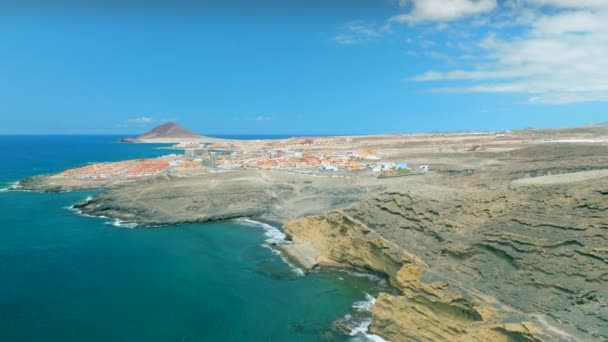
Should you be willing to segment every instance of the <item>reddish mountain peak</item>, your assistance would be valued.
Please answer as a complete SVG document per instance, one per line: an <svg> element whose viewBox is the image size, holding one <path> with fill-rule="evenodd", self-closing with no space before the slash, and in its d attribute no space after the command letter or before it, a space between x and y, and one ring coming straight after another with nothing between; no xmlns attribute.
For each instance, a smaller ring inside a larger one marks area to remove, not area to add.
<svg viewBox="0 0 608 342"><path fill-rule="evenodd" d="M156 127L150 131L138 136L138 140L154 139L163 138L201 138L201 136L173 122L169 122Z"/></svg>

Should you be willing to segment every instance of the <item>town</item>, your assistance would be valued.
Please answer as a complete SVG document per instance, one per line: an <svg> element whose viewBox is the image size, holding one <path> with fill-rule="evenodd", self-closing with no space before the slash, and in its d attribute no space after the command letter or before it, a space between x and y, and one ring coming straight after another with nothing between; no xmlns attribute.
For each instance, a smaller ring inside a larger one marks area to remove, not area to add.
<svg viewBox="0 0 608 342"><path fill-rule="evenodd" d="M315 139L307 138L294 138L282 140L224 141L218 143L196 142L184 142L173 145L169 149L182 152L156 158L92 164L63 172L60 176L72 179L85 180L133 179L155 176L163 173L172 174L223 172L240 169L276 170L321 176L349 176L355 173L365 173L376 174L378 178L425 174L430 171L430 166L425 164L410 166L404 161L384 160L371 149L359 149L351 144L352 139L331 137Z"/></svg>

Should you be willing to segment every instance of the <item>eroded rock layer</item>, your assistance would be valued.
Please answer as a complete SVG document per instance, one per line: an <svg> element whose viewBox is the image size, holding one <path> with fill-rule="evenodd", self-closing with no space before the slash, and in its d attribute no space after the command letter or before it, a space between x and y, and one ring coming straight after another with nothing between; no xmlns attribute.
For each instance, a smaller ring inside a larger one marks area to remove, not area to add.
<svg viewBox="0 0 608 342"><path fill-rule="evenodd" d="M54 176L32 178L21 183L20 190L56 191L101 188L107 190L76 206L85 214L105 216L146 225L209 221L243 217L281 222L294 242L281 248L305 267L326 266L352 267L385 274L396 292L380 294L373 308L372 332L393 341L429 341L444 340L467 341L608 341L608 173L608 143L545 143L537 139L564 139L564 134L576 133L576 139L606 139L605 128L585 128L572 131L522 131L515 135L490 137L432 136L358 138L360 147L377 149L385 160L433 165L430 173L413 177L378 178L371 171L337 177L331 173L318 176L275 170L234 170L182 176L173 174L129 182L70 182ZM487 145L489 150L464 149L457 146L474 143Z"/></svg>
<svg viewBox="0 0 608 342"><path fill-rule="evenodd" d="M438 191L423 189L383 193L349 208L324 215L300 219L286 224L286 230L295 243L285 251L295 256L308 255L308 265L345 266L368 269L387 275L391 284L400 291L401 295L381 294L373 309L372 331L393 341L466 340L492 341L503 340L608 340L608 251L606 247L608 224L608 183L604 178L583 182L487 191L469 191L455 188Z"/></svg>

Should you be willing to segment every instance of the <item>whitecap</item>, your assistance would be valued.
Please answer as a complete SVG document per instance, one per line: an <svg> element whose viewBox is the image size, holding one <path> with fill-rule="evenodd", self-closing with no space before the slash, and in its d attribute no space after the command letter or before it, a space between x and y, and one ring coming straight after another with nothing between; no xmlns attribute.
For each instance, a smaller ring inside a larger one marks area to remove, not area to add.
<svg viewBox="0 0 608 342"><path fill-rule="evenodd" d="M375 304L376 300L374 297L367 293L365 293L365 300L355 302L352 307L356 310L359 311L367 311L367 312L371 311L372 306Z"/></svg>
<svg viewBox="0 0 608 342"><path fill-rule="evenodd" d="M108 218L108 217L101 215L92 215L84 213L73 204L64 208L75 213L80 216L91 218L109 219ZM85 198L84 203L88 203L88 202L92 201L93 197L89 196Z"/></svg>
<svg viewBox="0 0 608 342"><path fill-rule="evenodd" d="M114 221L108 222L105 223L113 226L123 228L127 228L132 229L137 227L138 225L137 223L129 222L118 219L114 219Z"/></svg>
<svg viewBox="0 0 608 342"><path fill-rule="evenodd" d="M286 239L286 234L277 228L269 224L249 219L238 219L234 221L253 227L258 227L263 229L267 238L262 246L269 249L276 255L280 257L290 268L293 272L300 276L304 276L305 274L304 270L298 267L289 261L281 251L273 247L273 246L290 244L291 242Z"/></svg>
<svg viewBox="0 0 608 342"><path fill-rule="evenodd" d="M266 243L271 244L285 244L290 243L286 239L286 235L281 231L277 228L265 223L249 219L239 219L235 220L246 225L262 228L265 232L265 236L269 239L266 239Z"/></svg>
<svg viewBox="0 0 608 342"><path fill-rule="evenodd" d="M365 318L352 327L350 332L350 336L363 336L367 335L367 333L368 329L372 322L371 318ZM348 317L346 318L351 318L352 316Z"/></svg>
<svg viewBox="0 0 608 342"><path fill-rule="evenodd" d="M21 185L19 181L12 183L8 187L0 189L0 192L16 191L25 192L31 192L31 190L20 189L20 185Z"/></svg>
<svg viewBox="0 0 608 342"><path fill-rule="evenodd" d="M266 248L269 248L272 252L274 254L280 257L285 264L287 264L294 273L299 276L304 276L305 274L304 270L298 267L292 263L286 258L282 252L266 244L261 245Z"/></svg>
<svg viewBox="0 0 608 342"><path fill-rule="evenodd" d="M344 327L348 328L348 335L351 336L351 341L356 342L370 341L373 342L388 342L380 336L369 333L369 328L372 322L371 313L371 309L377 300L374 297L367 293L365 293L365 299L363 300L354 302L352 306L353 310L353 314L347 314L340 320Z"/></svg>

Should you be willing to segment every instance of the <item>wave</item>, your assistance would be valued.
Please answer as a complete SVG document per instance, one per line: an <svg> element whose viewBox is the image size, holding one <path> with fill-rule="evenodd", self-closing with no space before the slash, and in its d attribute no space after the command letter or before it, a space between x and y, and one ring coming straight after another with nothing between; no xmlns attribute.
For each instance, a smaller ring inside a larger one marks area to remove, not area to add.
<svg viewBox="0 0 608 342"><path fill-rule="evenodd" d="M376 300L374 297L367 293L365 293L365 300L355 302L352 306L355 310L360 311L365 311L370 312L373 305L375 304Z"/></svg>
<svg viewBox="0 0 608 342"><path fill-rule="evenodd" d="M277 228L269 224L249 219L238 219L235 221L251 226L258 227L262 228L265 232L265 236L268 238L265 242L269 244L273 244L278 245L283 244L287 244L290 242L286 240L286 234L285 234Z"/></svg>
<svg viewBox="0 0 608 342"><path fill-rule="evenodd" d="M111 225L116 227L125 228L135 228L139 226L137 223L129 222L118 219L114 219L113 221L106 221L105 224ZM75 207L75 204L64 208L75 213L80 216L91 218L104 219L109 219L108 217L101 215L92 215L84 213L79 209ZM89 196L84 200L84 203L87 203L93 200L93 197Z"/></svg>
<svg viewBox="0 0 608 342"><path fill-rule="evenodd" d="M284 263L286 263L295 274L299 276L304 276L305 274L304 270L298 267L292 263L286 258L282 252L276 249L269 245L265 244L262 245L262 246L271 250L273 254L274 254L280 257Z"/></svg>
<svg viewBox="0 0 608 342"><path fill-rule="evenodd" d="M343 269L338 269L338 271L347 273L348 274L357 277L361 278L365 278L383 287L387 285L387 280L384 278L373 274L354 271L355 270Z"/></svg>
<svg viewBox="0 0 608 342"><path fill-rule="evenodd" d="M92 215L84 213L73 204L67 207L64 208L75 213L80 216L91 218L108 219L108 217L101 215ZM84 203L87 203L93 200L93 197L89 196L85 198Z"/></svg>
<svg viewBox="0 0 608 342"><path fill-rule="evenodd" d="M388 342L380 336L369 333L369 328L372 322L371 315L371 309L377 300L371 295L365 292L365 300L357 301L352 304L353 314L344 316L341 320L349 332L352 342ZM300 268L291 263L280 250L273 247L292 243L286 239L286 234L277 228L265 223L249 219L238 219L237 221L243 224L264 229L267 238L263 246L270 249L274 254L278 256L291 268L293 272L300 276L304 276L305 272ZM386 286L386 279L372 274L353 271L351 270L342 270L352 276L367 278L382 287Z"/></svg>
<svg viewBox="0 0 608 342"><path fill-rule="evenodd" d="M11 183L8 187L0 189L0 192L16 191L23 192L33 192L30 190L20 189L20 187L21 183L18 181Z"/></svg>
<svg viewBox="0 0 608 342"><path fill-rule="evenodd" d="M290 244L291 242L286 239L287 235L277 228L269 224L249 219L238 219L234 220L242 224L263 229L267 238L262 246L270 249L273 253L281 258L291 269L295 273L300 276L304 276L305 274L304 270L303 270L292 263L287 259L281 251L273 247L273 246Z"/></svg>
<svg viewBox="0 0 608 342"><path fill-rule="evenodd" d="M339 320L340 324L349 330L348 335L351 336L351 341L354 341L388 342L380 336L369 333L369 327L372 322L371 313L371 309L375 303L376 299L368 293L365 293L365 299L360 301L354 302L352 306L353 311L352 314L348 314Z"/></svg>
<svg viewBox="0 0 608 342"><path fill-rule="evenodd" d="M137 228L139 225L137 223L125 221L118 219L114 219L114 221L108 222L105 223L116 227L125 228L131 228L129 229Z"/></svg>

